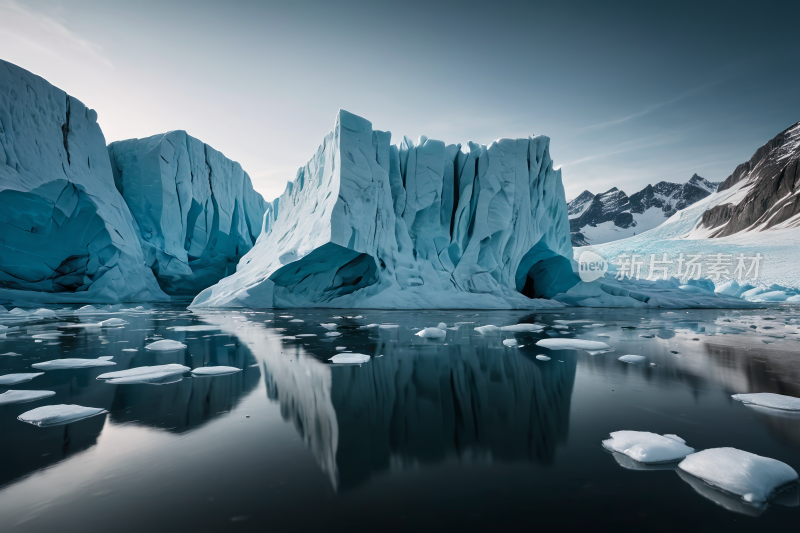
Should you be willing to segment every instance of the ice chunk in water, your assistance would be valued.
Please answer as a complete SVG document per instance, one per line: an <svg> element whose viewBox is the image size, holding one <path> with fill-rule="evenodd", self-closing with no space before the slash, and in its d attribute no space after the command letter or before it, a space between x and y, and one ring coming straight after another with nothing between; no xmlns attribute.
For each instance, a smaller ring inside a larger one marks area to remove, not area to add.
<svg viewBox="0 0 800 533"><path fill-rule="evenodd" d="M399 325L397 324L382 324L377 327L380 329L395 329L399 328Z"/></svg>
<svg viewBox="0 0 800 533"><path fill-rule="evenodd" d="M102 374L96 378L99 380L106 380L107 383L116 384L164 384L173 383L181 380L184 373L191 370L189 367L177 364L165 364L167 365L146 366L120 371Z"/></svg>
<svg viewBox="0 0 800 533"><path fill-rule="evenodd" d="M646 357L638 355L625 355L618 358L618 360L626 363L633 364L641 364L646 362Z"/></svg>
<svg viewBox="0 0 800 533"><path fill-rule="evenodd" d="M42 371L38 373L21 373L9 374L0 376L0 386L11 386L26 382L44 374Z"/></svg>
<svg viewBox="0 0 800 533"><path fill-rule="evenodd" d="M127 352L136 352L139 350L135 348L125 348L120 351Z"/></svg>
<svg viewBox="0 0 800 533"><path fill-rule="evenodd" d="M332 357L329 361L335 364L362 364L368 362L370 358L370 356L364 354L352 353L341 353Z"/></svg>
<svg viewBox="0 0 800 533"><path fill-rule="evenodd" d="M338 328L338 324L334 323L321 323L320 326L328 330L334 330Z"/></svg>
<svg viewBox="0 0 800 533"><path fill-rule="evenodd" d="M649 432L633 431L617 431L610 434L611 438L602 442L606 449L623 454L639 462L649 464L679 461L696 450L675 439L673 435L669 437Z"/></svg>
<svg viewBox="0 0 800 533"><path fill-rule="evenodd" d="M500 328L496 326L492 325L486 325L477 327L473 329L482 335L493 334L499 332Z"/></svg>
<svg viewBox="0 0 800 533"><path fill-rule="evenodd" d="M715 448L701 451L688 456L678 465L679 469L700 479L712 486L739 496L745 501L751 503L766 502L776 490L798 480L798 474L792 467L780 461L733 448Z"/></svg>
<svg viewBox="0 0 800 533"><path fill-rule="evenodd" d="M302 323L305 321L301 319L291 319L293 320L289 320L289 322L296 323Z"/></svg>
<svg viewBox="0 0 800 533"><path fill-rule="evenodd" d="M38 391L22 390L10 390L0 395L0 405L14 404L19 403L25 403L35 401L55 395L55 392L42 390Z"/></svg>
<svg viewBox="0 0 800 533"><path fill-rule="evenodd" d="M210 367L200 367L192 369L191 373L196 376L215 376L228 375L236 373L241 371L241 369L236 367L224 366L214 366Z"/></svg>
<svg viewBox="0 0 800 533"><path fill-rule="evenodd" d="M92 305L86 305L72 312L76 315L101 314L107 313L105 310L98 309Z"/></svg>
<svg viewBox="0 0 800 533"><path fill-rule="evenodd" d="M187 347L186 345L180 342L174 340L168 339L162 339L144 347L148 350L159 351L167 351L183 349Z"/></svg>
<svg viewBox="0 0 800 533"><path fill-rule="evenodd" d="M738 394L732 395L732 399L743 402L746 405L786 411L800 411L800 398L772 393L753 393L749 394Z"/></svg>
<svg viewBox="0 0 800 533"><path fill-rule="evenodd" d="M538 332L543 330L544 326L537 324L523 323L518 324L499 327L500 331L513 332Z"/></svg>
<svg viewBox="0 0 800 533"><path fill-rule="evenodd" d="M341 333L339 332L333 331L329 331L325 333L326 336L331 337L336 337L341 336Z"/></svg>
<svg viewBox="0 0 800 533"><path fill-rule="evenodd" d="M584 350L593 355L614 350L607 344L602 342L578 339L566 339L560 338L556 339L552 338L550 339L544 339L537 341L536 345L553 350Z"/></svg>
<svg viewBox="0 0 800 533"><path fill-rule="evenodd" d="M98 326L103 327L112 327L123 326L129 324L128 322L122 319L118 318L112 318L99 322Z"/></svg>
<svg viewBox="0 0 800 533"><path fill-rule="evenodd" d="M38 363L31 365L34 368L44 370L77 369L110 366L114 366L116 363L109 361L105 358L89 359L73 358L67 358L63 359L59 359Z"/></svg>
<svg viewBox="0 0 800 533"><path fill-rule="evenodd" d="M7 353L0 354L0 356L7 356L11 357L16 356L20 356L21 354L14 352L5 352Z"/></svg>
<svg viewBox="0 0 800 533"><path fill-rule="evenodd" d="M206 324L201 325L179 326L171 327L167 328L175 331L192 332L199 332L216 331L221 330L219 326L210 325Z"/></svg>
<svg viewBox="0 0 800 533"><path fill-rule="evenodd" d="M53 426L66 424L98 415L106 412L106 410L101 408L84 407L79 405L60 404L40 407L26 412L18 416L18 420L41 427Z"/></svg>
<svg viewBox="0 0 800 533"><path fill-rule="evenodd" d="M415 334L423 338L442 339L446 337L446 331L438 328L428 327L430 328L425 328Z"/></svg>
<svg viewBox="0 0 800 533"><path fill-rule="evenodd" d="M543 355L537 355L536 358L537 360L546 361L550 361L551 359L550 357Z"/></svg>
<svg viewBox="0 0 800 533"><path fill-rule="evenodd" d="M32 313L33 315L43 317L55 317L56 315L55 311L51 310L52 309L41 308Z"/></svg>

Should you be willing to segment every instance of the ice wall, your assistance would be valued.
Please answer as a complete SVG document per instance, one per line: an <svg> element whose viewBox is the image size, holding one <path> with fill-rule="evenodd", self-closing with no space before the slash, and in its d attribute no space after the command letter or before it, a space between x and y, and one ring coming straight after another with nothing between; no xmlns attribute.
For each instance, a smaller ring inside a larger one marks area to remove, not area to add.
<svg viewBox="0 0 800 533"><path fill-rule="evenodd" d="M45 80L0 59L0 301L109 302L169 299L160 289L150 270L146 268L130 211L115 187L104 138L97 121L97 113Z"/></svg>
<svg viewBox="0 0 800 533"><path fill-rule="evenodd" d="M449 145L422 136L416 143L405 137L399 146L390 144L391 133L373 130L371 122L342 110L314 157L297 174L282 196L266 209L263 232L254 248L241 260L237 272L197 295L192 306L435 308L524 308L562 305L546 299L565 291L578 282L569 261L572 255L566 204L560 171L553 169L547 136L498 140L489 145Z"/></svg>
<svg viewBox="0 0 800 533"><path fill-rule="evenodd" d="M235 271L239 259L252 248L262 229L262 221L268 204L253 188L250 178L240 165L182 130L145 138L114 142L108 146L115 183L136 220L146 265L151 268L163 290L172 295L194 295Z"/></svg>

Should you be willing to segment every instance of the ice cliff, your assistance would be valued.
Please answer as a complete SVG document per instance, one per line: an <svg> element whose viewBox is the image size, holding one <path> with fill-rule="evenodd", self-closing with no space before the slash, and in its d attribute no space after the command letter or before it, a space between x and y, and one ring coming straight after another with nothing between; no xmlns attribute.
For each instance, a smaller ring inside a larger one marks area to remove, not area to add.
<svg viewBox="0 0 800 533"><path fill-rule="evenodd" d="M97 122L97 113L45 80L0 59L0 301L108 302L167 299L149 269L144 266L144 257L136 236L135 223L130 211L115 187L103 134Z"/></svg>
<svg viewBox="0 0 800 533"><path fill-rule="evenodd" d="M341 110L332 129L314 156L299 172L281 197L267 207L261 236L252 250L241 259L237 272L197 295L192 306L434 308L529 308L561 305L548 299L578 283L569 260L572 256L567 208L560 170L554 170L547 136L499 140L487 146L473 143L463 146L421 137L416 143L405 137L399 145L390 145L391 133L374 130L370 121Z"/></svg>
<svg viewBox="0 0 800 533"><path fill-rule="evenodd" d="M113 142L108 148L115 184L137 221L145 265L151 268L163 290L170 295L194 295L235 271L239 259L252 248L262 228L262 221L268 205L253 188L250 178L240 165L182 130L145 138Z"/></svg>

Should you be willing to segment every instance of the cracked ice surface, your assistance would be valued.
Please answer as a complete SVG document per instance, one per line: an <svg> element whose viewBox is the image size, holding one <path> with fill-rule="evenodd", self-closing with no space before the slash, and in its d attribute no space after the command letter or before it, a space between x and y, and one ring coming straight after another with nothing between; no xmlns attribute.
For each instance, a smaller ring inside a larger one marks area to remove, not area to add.
<svg viewBox="0 0 800 533"><path fill-rule="evenodd" d="M489 145L454 145L422 137L415 143L406 137L399 145L390 145L391 133L373 130L370 121L341 110L335 125L306 167L301 168L282 196L267 208L262 232L254 248L240 261L237 272L196 296L193 307L356 307L379 308L529 308L562 306L545 298L567 290L578 281L570 266L571 248L566 205L560 170L554 170L547 136L498 140Z"/></svg>
<svg viewBox="0 0 800 533"><path fill-rule="evenodd" d="M134 218L115 186L103 135L97 120L97 113L38 76L7 62L0 60L0 182L0 299L34 302L112 302L169 299L159 287L151 271L144 266L144 257L136 235Z"/></svg>

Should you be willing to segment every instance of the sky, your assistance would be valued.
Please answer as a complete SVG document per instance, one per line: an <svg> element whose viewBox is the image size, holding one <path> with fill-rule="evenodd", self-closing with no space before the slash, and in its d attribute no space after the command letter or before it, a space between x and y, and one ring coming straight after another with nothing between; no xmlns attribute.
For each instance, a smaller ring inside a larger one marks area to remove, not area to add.
<svg viewBox="0 0 800 533"><path fill-rule="evenodd" d="M797 35L800 2L652 2L390 1L229 1L0 0L0 58L36 73L96 110L107 142L182 129L242 164L265 199L274 200L314 153L342 108L371 120L375 129L391 131L393 143L423 135L450 143L490 142L496 138L548 134L555 166L561 167L568 200L587 189L596 194L616 186L630 194L658 181L685 182L695 173L713 181L722 181L764 143L800 119L800 40Z"/></svg>

